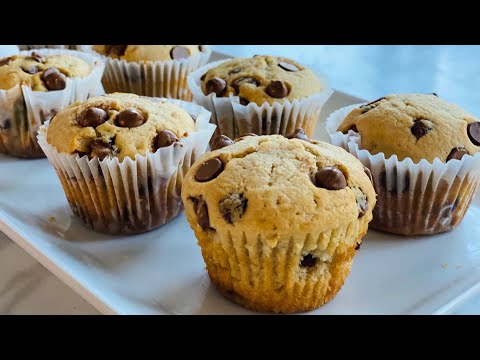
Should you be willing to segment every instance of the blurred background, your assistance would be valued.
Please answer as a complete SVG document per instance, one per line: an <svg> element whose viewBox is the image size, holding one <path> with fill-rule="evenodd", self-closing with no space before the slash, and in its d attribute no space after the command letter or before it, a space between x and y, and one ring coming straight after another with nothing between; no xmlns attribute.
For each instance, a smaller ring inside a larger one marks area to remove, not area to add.
<svg viewBox="0 0 480 360"><path fill-rule="evenodd" d="M476 116L480 117L480 46L446 45L212 45L215 50L238 57L249 57L255 55L280 55L292 58L310 67L317 72L326 76L333 88L367 100L373 100L390 93L436 93L441 97L462 107Z"/></svg>

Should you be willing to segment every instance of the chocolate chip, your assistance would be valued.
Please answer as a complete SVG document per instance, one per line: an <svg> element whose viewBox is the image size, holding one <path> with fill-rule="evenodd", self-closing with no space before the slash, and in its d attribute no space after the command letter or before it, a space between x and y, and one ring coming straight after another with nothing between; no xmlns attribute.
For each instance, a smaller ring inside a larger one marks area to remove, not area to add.
<svg viewBox="0 0 480 360"><path fill-rule="evenodd" d="M119 112L115 121L116 125L120 127L128 127L130 128L137 127L145 123L146 121L145 117L138 111L137 110L132 108L132 109L123 110L123 111Z"/></svg>
<svg viewBox="0 0 480 360"><path fill-rule="evenodd" d="M239 89L241 85L246 84L252 84L258 87L259 83L255 78L251 77L239 77L231 83L231 85L234 89L237 95L239 93Z"/></svg>
<svg viewBox="0 0 480 360"><path fill-rule="evenodd" d="M218 158L212 158L202 163L202 164L197 170L195 175L195 179L199 182L205 182L210 181L214 179L222 172L224 167L222 161Z"/></svg>
<svg viewBox="0 0 480 360"><path fill-rule="evenodd" d="M219 210L222 216L227 223L231 224L240 220L242 217L246 209L248 204L248 200L241 194L231 194L231 195L219 202Z"/></svg>
<svg viewBox="0 0 480 360"><path fill-rule="evenodd" d="M308 142L310 141L309 139L302 128L297 128L293 133L288 135L287 138L290 139L298 139L303 140Z"/></svg>
<svg viewBox="0 0 480 360"><path fill-rule="evenodd" d="M274 98L283 98L287 96L289 92L289 91L286 85L283 81L278 80L274 80L267 86L265 90L268 95Z"/></svg>
<svg viewBox="0 0 480 360"><path fill-rule="evenodd" d="M22 70L26 73L31 74L35 74L39 71L37 67L32 65L28 66L22 66Z"/></svg>
<svg viewBox="0 0 480 360"><path fill-rule="evenodd" d="M105 110L97 107L92 107L85 110L77 119L78 124L83 127L96 127L102 124L107 120L108 116Z"/></svg>
<svg viewBox="0 0 480 360"><path fill-rule="evenodd" d="M239 97L240 104L246 106L251 102L247 99L243 97Z"/></svg>
<svg viewBox="0 0 480 360"><path fill-rule="evenodd" d="M361 245L363 242L364 241L361 242L356 244L355 249L355 250L359 250L361 246Z"/></svg>
<svg viewBox="0 0 480 360"><path fill-rule="evenodd" d="M204 73L200 78L201 81L203 82L205 80L207 73Z"/></svg>
<svg viewBox="0 0 480 360"><path fill-rule="evenodd" d="M171 58L175 60L179 60L184 58L188 58L190 54L190 52L187 47L181 46L176 46L171 49L170 54Z"/></svg>
<svg viewBox="0 0 480 360"><path fill-rule="evenodd" d="M52 67L45 70L42 76L42 79L47 89L53 91L61 90L65 89L66 85L66 79L65 75L60 72L57 68Z"/></svg>
<svg viewBox="0 0 480 360"><path fill-rule="evenodd" d="M469 138L472 142L474 144L478 146L480 146L480 123L479 121L475 121L475 122L470 123L467 128L467 133Z"/></svg>
<svg viewBox="0 0 480 360"><path fill-rule="evenodd" d="M347 182L345 176L342 171L335 167L326 167L319 170L315 175L315 185L320 188L324 188L328 190L339 190L343 189L347 186Z"/></svg>
<svg viewBox="0 0 480 360"><path fill-rule="evenodd" d="M101 139L94 139L91 144L90 142L91 156L93 157L97 157L101 159L105 159L104 158L109 156L113 154L113 149L112 144L108 143L106 143Z"/></svg>
<svg viewBox="0 0 480 360"><path fill-rule="evenodd" d="M299 71L299 68L293 64L284 61L280 61L278 64L279 67L286 71L292 72L296 72Z"/></svg>
<svg viewBox="0 0 480 360"><path fill-rule="evenodd" d="M417 139L418 140L422 137L426 135L431 129L425 122L423 119L417 119L419 120L414 120L414 124L411 128L411 132Z"/></svg>
<svg viewBox="0 0 480 360"><path fill-rule="evenodd" d="M230 146L231 145L235 142L228 137L224 135L218 135L214 140L212 148L212 151L220 149L224 147Z"/></svg>
<svg viewBox="0 0 480 360"><path fill-rule="evenodd" d="M161 130L157 135L154 141L154 142L155 149L164 148L162 147L167 147L178 141L176 134L169 130Z"/></svg>
<svg viewBox="0 0 480 360"><path fill-rule="evenodd" d="M45 62L46 58L41 55L35 52L32 52L30 58L35 61L41 63Z"/></svg>
<svg viewBox="0 0 480 360"><path fill-rule="evenodd" d="M226 83L223 79L219 78L215 78L211 79L207 82L206 87L207 94L214 93L218 96L222 96L226 88Z"/></svg>
<svg viewBox="0 0 480 360"><path fill-rule="evenodd" d="M193 203L195 214L196 212L198 226L199 225L203 230L210 230L212 229L210 225L207 203L202 199L190 198L190 199Z"/></svg>
<svg viewBox="0 0 480 360"><path fill-rule="evenodd" d="M13 58L12 57L8 57L6 58L0 59L0 66L2 66L9 65L13 60Z"/></svg>
<svg viewBox="0 0 480 360"><path fill-rule="evenodd" d="M378 99L368 103L360 106L360 108L362 108L370 106L384 99L387 99L384 97L382 97Z"/></svg>
<svg viewBox="0 0 480 360"><path fill-rule="evenodd" d="M300 266L303 267L311 268L315 266L317 262L318 259L313 257L313 255L309 253L310 254L305 255L301 261Z"/></svg>
<svg viewBox="0 0 480 360"><path fill-rule="evenodd" d="M453 160L451 159L461 160L464 155L468 155L468 151L466 149L458 147L454 147L456 148L453 148L449 155L448 154L447 161Z"/></svg>
<svg viewBox="0 0 480 360"><path fill-rule="evenodd" d="M232 75L236 74L241 72L241 69L237 68L230 70L228 74L229 76Z"/></svg>
<svg viewBox="0 0 480 360"><path fill-rule="evenodd" d="M129 45L107 45L106 48L107 54L111 55L115 55L119 57L123 56L128 46Z"/></svg>
<svg viewBox="0 0 480 360"><path fill-rule="evenodd" d="M439 97L437 93L433 92L434 93L430 93L429 95L433 95L434 96Z"/></svg>
<svg viewBox="0 0 480 360"><path fill-rule="evenodd" d="M11 121L10 119L6 119L3 123L4 124L0 123L0 130L7 130L11 128Z"/></svg>
<svg viewBox="0 0 480 360"><path fill-rule="evenodd" d="M369 178L371 183L373 184L373 177L371 172L370 169L364 166L363 165L364 171L367 175Z"/></svg>
<svg viewBox="0 0 480 360"><path fill-rule="evenodd" d="M200 52L202 52L206 51L206 47L203 45L198 45L198 48Z"/></svg>

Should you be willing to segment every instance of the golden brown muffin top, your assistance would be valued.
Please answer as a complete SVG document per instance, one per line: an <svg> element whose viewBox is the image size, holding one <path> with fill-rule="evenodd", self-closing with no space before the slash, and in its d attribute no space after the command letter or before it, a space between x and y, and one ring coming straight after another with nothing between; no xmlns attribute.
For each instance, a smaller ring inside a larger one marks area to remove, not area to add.
<svg viewBox="0 0 480 360"><path fill-rule="evenodd" d="M208 231L222 227L229 227L233 231L252 231L270 236L278 236L296 232L327 231L349 224L363 217L370 221L372 217L372 210L376 202L376 195L368 174L359 160L341 148L322 142L301 140L307 138L300 130L289 139L280 135L260 136L245 136L234 142L225 137L215 141L213 148L217 149L202 156L191 168L185 178L182 190L182 198L187 210L190 224L196 224L198 230Z"/></svg>
<svg viewBox="0 0 480 360"><path fill-rule="evenodd" d="M165 101L155 102L133 94L115 93L107 95L91 98L83 102L77 102L60 111L51 121L47 134L47 142L56 148L60 153L87 155L91 157L98 157L102 159L106 157L117 157L121 161L127 157L134 159L137 154L144 155L149 151L154 152L158 149L172 145L188 135L195 130L195 122L189 114L177 105Z"/></svg>
<svg viewBox="0 0 480 360"><path fill-rule="evenodd" d="M243 105L253 102L260 106L266 102L270 104L287 100L301 99L322 91L325 87L317 76L309 69L290 59L270 56L256 56L251 58L238 58L227 61L207 71L202 78L202 89L205 95L213 93L220 97L227 97L231 95L238 95Z"/></svg>
<svg viewBox="0 0 480 360"><path fill-rule="evenodd" d="M473 155L480 151L480 122L472 115L455 105L443 100L434 94L401 94L397 95L389 95L353 110L343 121L337 130L346 133L351 129L361 135L361 148L368 150L373 154L384 153L386 158L396 154L400 160L410 158L416 163L424 159L432 163L435 158L445 161L452 159L460 159L466 154Z"/></svg>
<svg viewBox="0 0 480 360"><path fill-rule="evenodd" d="M19 85L29 85L35 91L48 91L63 90L66 86L66 78L84 77L90 74L91 69L88 63L81 58L70 55L53 55L47 56L33 51L30 55L16 55L6 58L0 59L0 89L7 90Z"/></svg>

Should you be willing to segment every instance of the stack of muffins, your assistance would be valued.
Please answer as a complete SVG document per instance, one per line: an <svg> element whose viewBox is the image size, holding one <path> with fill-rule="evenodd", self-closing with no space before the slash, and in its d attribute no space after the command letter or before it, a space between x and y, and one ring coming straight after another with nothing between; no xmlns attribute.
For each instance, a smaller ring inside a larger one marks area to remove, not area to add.
<svg viewBox="0 0 480 360"><path fill-rule="evenodd" d="M78 51L41 49L0 60L0 108L0 152L23 157L47 156L56 171L73 212L91 229L112 234L140 233L154 229L177 217L184 206L186 217L197 238L211 281L225 297L252 310L289 313L315 309L334 298L349 274L353 260L369 227L398 234L433 234L452 229L460 223L478 186L480 175L480 122L471 115L434 95L390 95L372 102L343 108L332 114L326 122L332 145L312 139L320 111L332 93L325 80L294 60L270 56L234 59L207 64L211 50L202 45L81 45ZM53 94L68 90L69 94L61 104ZM108 94L97 93L101 80Z"/></svg>

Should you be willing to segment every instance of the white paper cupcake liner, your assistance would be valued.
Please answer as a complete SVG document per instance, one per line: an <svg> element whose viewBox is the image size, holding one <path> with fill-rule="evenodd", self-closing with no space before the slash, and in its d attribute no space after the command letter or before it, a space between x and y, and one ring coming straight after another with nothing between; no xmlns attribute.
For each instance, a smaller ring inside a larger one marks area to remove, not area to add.
<svg viewBox="0 0 480 360"><path fill-rule="evenodd" d="M168 147L158 149L155 153L148 152L145 156L136 154L135 161L128 157L121 162L116 158L106 158L102 160L96 157L90 159L86 156L81 157L77 154L71 155L59 152L47 142L46 137L48 131L49 121L40 128L38 135L38 142L57 172L73 212L80 217L85 224L97 231L114 234L121 233L139 233L151 230L166 223L179 214L183 207L180 194L184 176L195 160L204 153L215 129L214 125L209 123L210 115L208 111L197 105L177 100L167 100L180 106L196 119L196 130L184 138Z"/></svg>
<svg viewBox="0 0 480 360"><path fill-rule="evenodd" d="M34 91L28 86L18 85L8 90L0 90L0 151L14 156L30 158L43 157L44 155L37 143L36 136L38 129L42 123L49 119L58 111L76 101L83 101L90 97L102 94L101 80L105 65L99 57L81 52L69 50L49 49L43 49L36 52L45 55L70 55L78 57L86 61L91 67L91 73L84 78L67 78L65 89L57 91ZM32 51L22 51L19 55L29 55Z"/></svg>
<svg viewBox="0 0 480 360"><path fill-rule="evenodd" d="M234 302L256 311L270 312L291 313L315 309L331 300L341 288L350 271L352 262L362 238L366 234L368 227L368 220L364 218L326 232L297 233L277 237L274 243L265 239L265 234L254 232L234 232L224 229L218 229L214 232L204 233L193 224L210 279L223 295ZM301 266L302 258L310 254L316 258L314 266L307 269ZM187 206L186 211L191 213L193 209ZM187 218L192 219L196 219L196 214Z"/></svg>
<svg viewBox="0 0 480 360"><path fill-rule="evenodd" d="M209 64L191 73L188 78L188 84L193 96L194 101L212 112L212 122L217 125L216 135L225 135L233 139L247 133L254 133L260 135L266 135L277 134L288 135L299 127L303 128L308 136L312 136L322 108L333 92L327 85L323 91L299 100L279 102L272 105L265 103L259 106L255 103L250 103L246 106L241 104L238 96L218 97L214 93L207 95L203 94L201 77L209 70L228 60L221 60ZM327 84L326 80L322 79L322 84Z"/></svg>
<svg viewBox="0 0 480 360"><path fill-rule="evenodd" d="M424 159L415 164L410 157L400 161L395 154L386 160L384 153L372 155L368 150L360 149L361 139L360 134L350 131L347 135L337 131L344 118L355 108L362 104L358 104L341 108L330 115L325 124L332 144L342 147L354 155L371 171L377 196L377 204L374 210L374 218L370 227L380 230L405 235L418 235L433 234L452 230L461 222L467 209L478 186L480 178L480 152L472 156L466 155L460 160L451 160L446 163L437 158L431 163Z"/></svg>
<svg viewBox="0 0 480 360"><path fill-rule="evenodd" d="M102 82L107 93L120 92L132 93L152 97L160 97L178 99L190 101L192 97L187 84L187 77L189 73L208 63L212 51L208 46L204 46L204 51L184 59L176 60L159 61L137 62L128 62L124 60L115 59L101 55L92 50L92 45L81 45L80 50L96 54L101 56L107 64Z"/></svg>

